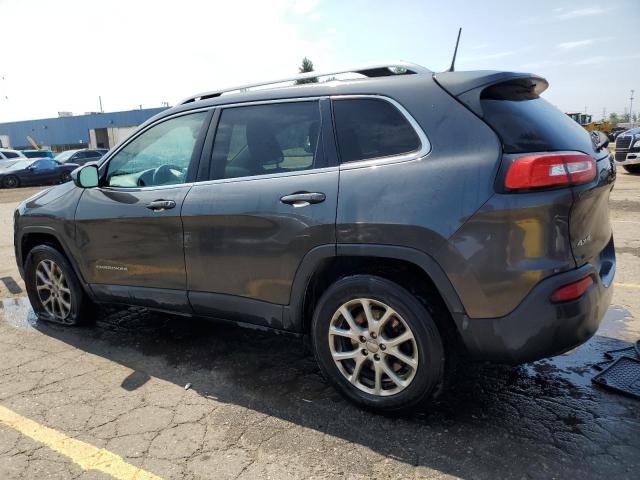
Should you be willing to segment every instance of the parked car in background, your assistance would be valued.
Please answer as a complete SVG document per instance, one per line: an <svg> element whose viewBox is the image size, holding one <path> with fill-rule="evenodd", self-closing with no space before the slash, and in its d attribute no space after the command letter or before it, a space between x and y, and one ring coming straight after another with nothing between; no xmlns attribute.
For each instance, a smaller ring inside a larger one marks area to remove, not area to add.
<svg viewBox="0 0 640 480"><path fill-rule="evenodd" d="M81 149L77 150L70 150L62 152L55 156L55 160L62 163L74 163L79 165L83 165L86 163L99 160L104 154L108 152L108 149Z"/></svg>
<svg viewBox="0 0 640 480"><path fill-rule="evenodd" d="M17 150L0 148L0 164L6 160L12 160L14 161L27 158L23 153Z"/></svg>
<svg viewBox="0 0 640 480"><path fill-rule="evenodd" d="M627 172L636 174L640 172L640 128L633 128L620 133L617 135L615 145L615 159L618 165L622 166Z"/></svg>
<svg viewBox="0 0 640 480"><path fill-rule="evenodd" d="M54 159L54 154L51 150L45 149L32 149L28 150L21 150L25 157L33 159L38 158L49 158Z"/></svg>
<svg viewBox="0 0 640 480"><path fill-rule="evenodd" d="M62 164L52 159L45 158L43 159L21 159L3 168L0 162L0 185L5 188L12 188L29 185L38 185L62 183L69 181L71 178L69 174L79 166L76 164Z"/></svg>
<svg viewBox="0 0 640 480"><path fill-rule="evenodd" d="M442 391L446 374L461 349L472 358L518 364L560 354L581 344L594 334L610 303L616 263L608 201L616 177L606 145L540 96L549 85L545 79L528 73L481 71L436 73L417 65L399 63L324 74L356 73L361 79L256 90L239 87L195 95L149 120L101 161L73 171L73 183L55 187L19 205L14 215L16 260L38 318L70 325L89 320L92 302L131 304L185 315L224 319L307 337L325 378L351 401L379 412L396 413L421 408ZM315 71L286 81L319 76Z"/></svg>

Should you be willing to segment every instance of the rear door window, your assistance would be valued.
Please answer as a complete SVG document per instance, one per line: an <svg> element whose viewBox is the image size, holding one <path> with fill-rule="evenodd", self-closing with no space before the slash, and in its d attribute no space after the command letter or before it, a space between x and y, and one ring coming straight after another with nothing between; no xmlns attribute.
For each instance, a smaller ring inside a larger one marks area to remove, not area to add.
<svg viewBox="0 0 640 480"><path fill-rule="evenodd" d="M396 107L386 100L367 98L360 99L337 99L333 101L333 108L334 120L339 149L342 162L346 162L401 155L417 151L421 148L421 142L416 132L407 119Z"/></svg>
<svg viewBox="0 0 640 480"><path fill-rule="evenodd" d="M222 111L215 138L212 157L213 161L213 169L210 178L234 178L259 175L300 171L323 166L323 157L318 148L320 132L320 110L318 101L306 101L303 102L279 103L227 108Z"/></svg>
<svg viewBox="0 0 640 480"><path fill-rule="evenodd" d="M6 151L2 154L7 158L20 158L20 155L14 152L10 152Z"/></svg>

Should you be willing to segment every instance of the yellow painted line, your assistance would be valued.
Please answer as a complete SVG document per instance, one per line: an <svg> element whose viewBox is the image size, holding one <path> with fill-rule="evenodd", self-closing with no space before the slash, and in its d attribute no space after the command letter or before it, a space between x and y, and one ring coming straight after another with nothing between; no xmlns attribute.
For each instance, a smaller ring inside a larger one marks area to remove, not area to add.
<svg viewBox="0 0 640 480"><path fill-rule="evenodd" d="M42 425L32 420L22 416L0 405L0 425L5 425L65 456L85 470L97 470L107 474L119 480L162 480L161 478L151 473L127 463L123 458L106 450L67 436L60 432Z"/></svg>
<svg viewBox="0 0 640 480"><path fill-rule="evenodd" d="M631 288L640 289L640 284L624 283L620 283L616 282L613 284L617 287L626 288Z"/></svg>

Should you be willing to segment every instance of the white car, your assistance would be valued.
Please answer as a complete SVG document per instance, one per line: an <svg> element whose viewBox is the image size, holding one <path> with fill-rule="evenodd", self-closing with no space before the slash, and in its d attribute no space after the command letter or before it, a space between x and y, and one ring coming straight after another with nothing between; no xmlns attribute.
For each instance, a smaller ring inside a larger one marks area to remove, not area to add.
<svg viewBox="0 0 640 480"><path fill-rule="evenodd" d="M0 148L0 163L3 163L7 160L18 161L16 160L26 159L26 156L22 152L15 150L10 149Z"/></svg>

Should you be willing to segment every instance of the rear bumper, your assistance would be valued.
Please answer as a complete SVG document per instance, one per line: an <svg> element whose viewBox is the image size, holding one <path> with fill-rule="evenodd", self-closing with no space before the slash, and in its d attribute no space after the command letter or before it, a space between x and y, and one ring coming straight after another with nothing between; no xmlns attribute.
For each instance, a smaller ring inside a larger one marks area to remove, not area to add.
<svg viewBox="0 0 640 480"><path fill-rule="evenodd" d="M583 343L595 334L610 303L613 291L612 284L615 271L615 253L612 239L599 258L577 269L555 275L540 282L514 311L504 317L484 319L469 318L463 315L459 316L456 320L462 340L471 356L478 359L517 364L561 354ZM555 304L550 301L551 294L560 287L581 279L590 274L595 282L581 297L573 301Z"/></svg>

